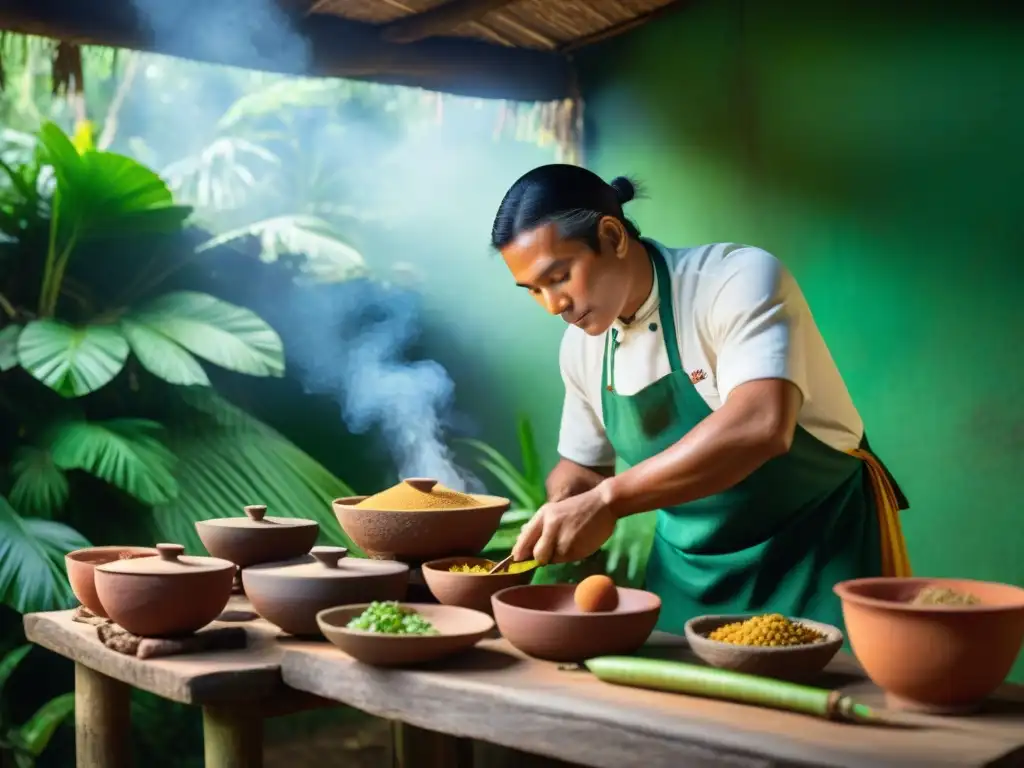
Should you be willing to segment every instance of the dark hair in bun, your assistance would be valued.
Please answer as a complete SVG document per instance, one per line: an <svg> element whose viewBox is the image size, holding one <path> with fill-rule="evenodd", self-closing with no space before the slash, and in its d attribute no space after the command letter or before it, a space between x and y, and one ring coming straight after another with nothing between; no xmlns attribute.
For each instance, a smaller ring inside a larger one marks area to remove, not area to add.
<svg viewBox="0 0 1024 768"><path fill-rule="evenodd" d="M620 176L613 179L609 184L615 192L620 204L623 205L634 199L637 195L637 189L635 184L628 177Z"/></svg>
<svg viewBox="0 0 1024 768"><path fill-rule="evenodd" d="M625 217L622 206L637 196L637 183L625 177L617 177L608 183L591 171L578 166L565 164L552 164L535 168L518 179L507 192L500 205L493 223L491 239L493 248L502 249L521 234L550 223L558 224L563 237L583 240L594 250L599 250L598 225L602 217L609 216L619 219L631 237L640 238L640 230L633 222Z"/></svg>

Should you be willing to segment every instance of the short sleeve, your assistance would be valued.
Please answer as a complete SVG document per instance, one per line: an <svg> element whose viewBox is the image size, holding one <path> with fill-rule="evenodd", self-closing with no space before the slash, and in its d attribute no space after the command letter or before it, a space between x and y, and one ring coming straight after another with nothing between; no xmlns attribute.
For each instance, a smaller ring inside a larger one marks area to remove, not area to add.
<svg viewBox="0 0 1024 768"><path fill-rule="evenodd" d="M560 353L560 367L565 390L557 453L563 458L586 467L600 467L615 466L615 451L608 439L595 406L588 398L582 352L568 333L563 338Z"/></svg>
<svg viewBox="0 0 1024 768"><path fill-rule="evenodd" d="M707 278L710 293L707 298L706 329L716 356L716 375L719 394L723 403L736 387L753 380L786 379L799 388L806 403L808 396L806 331L813 323L808 305L793 276L778 259L760 248L744 247L730 252Z"/></svg>

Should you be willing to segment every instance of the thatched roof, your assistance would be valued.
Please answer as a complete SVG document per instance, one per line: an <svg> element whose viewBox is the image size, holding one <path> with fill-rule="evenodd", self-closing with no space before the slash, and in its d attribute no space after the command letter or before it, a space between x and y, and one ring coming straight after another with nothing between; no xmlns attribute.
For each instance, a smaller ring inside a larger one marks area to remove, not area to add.
<svg viewBox="0 0 1024 768"><path fill-rule="evenodd" d="M571 98L574 94L571 53L651 20L661 13L688 4L683 0L133 0L0 0L0 29L45 36L75 44L102 45L163 53L201 60L293 74L335 76L422 87L451 93L533 101ZM280 39L258 30L252 45L239 45L237 38L255 16L272 19L276 30L291 30L308 43L309 61L279 56ZM156 21L145 11L158 8Z"/></svg>

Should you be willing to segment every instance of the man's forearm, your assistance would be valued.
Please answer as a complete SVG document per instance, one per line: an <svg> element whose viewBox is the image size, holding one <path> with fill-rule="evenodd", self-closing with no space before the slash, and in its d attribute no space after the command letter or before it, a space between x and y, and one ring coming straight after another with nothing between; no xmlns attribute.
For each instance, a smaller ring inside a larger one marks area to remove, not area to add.
<svg viewBox="0 0 1024 768"><path fill-rule="evenodd" d="M679 441L661 453L633 466L627 471L603 481L596 490L615 517L619 517L682 504L727 490L742 481L769 460L789 450L801 402L799 391L787 382L750 382L736 389L726 405L706 418Z"/></svg>

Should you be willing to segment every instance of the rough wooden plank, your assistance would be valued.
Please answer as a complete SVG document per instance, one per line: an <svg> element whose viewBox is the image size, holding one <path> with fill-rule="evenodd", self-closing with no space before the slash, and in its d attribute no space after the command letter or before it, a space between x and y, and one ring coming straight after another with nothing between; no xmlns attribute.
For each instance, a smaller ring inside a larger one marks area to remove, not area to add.
<svg viewBox="0 0 1024 768"><path fill-rule="evenodd" d="M77 663L75 669L75 703L76 763L79 768L94 768L99 765L108 768L127 768L131 763L130 740L130 691L129 686Z"/></svg>
<svg viewBox="0 0 1024 768"><path fill-rule="evenodd" d="M447 32L466 22L478 20L488 13L510 4L513 0L448 0L421 12L400 18L384 26L381 31L381 39L393 43L407 44Z"/></svg>
<svg viewBox="0 0 1024 768"><path fill-rule="evenodd" d="M902 729L839 724L789 713L603 684L587 673L559 671L558 665L527 659L500 640L482 642L473 652L445 663L414 670L386 670L363 666L331 646L316 643L287 648L281 670L286 684L380 716L399 719L422 728L485 741L599 768L641 764L648 768L676 768L681 764L728 766L826 765L847 768L905 768L921 766L988 766L1024 758L1024 696L1019 688L1007 688L985 715L960 719L921 718L921 729ZM849 659L839 657L819 684L840 687L869 704L880 705L880 696ZM649 650L662 656L692 660L677 640L666 645L660 636Z"/></svg>
<svg viewBox="0 0 1024 768"><path fill-rule="evenodd" d="M239 650L203 653L148 660L142 660L110 650L98 640L94 626L72 621L73 611L25 615L24 620L25 634L30 641L111 678L177 702L195 704L272 699L285 694L280 672L281 649L288 643L277 640L278 630L262 619L241 625L216 623L225 626L245 626L250 646ZM243 610L249 606L247 602L234 598L230 610Z"/></svg>

